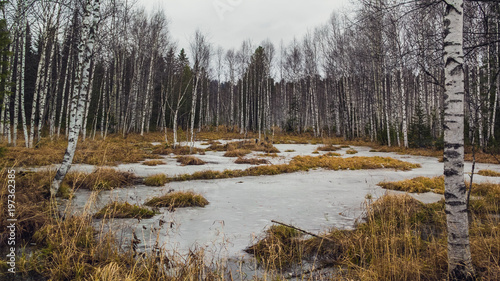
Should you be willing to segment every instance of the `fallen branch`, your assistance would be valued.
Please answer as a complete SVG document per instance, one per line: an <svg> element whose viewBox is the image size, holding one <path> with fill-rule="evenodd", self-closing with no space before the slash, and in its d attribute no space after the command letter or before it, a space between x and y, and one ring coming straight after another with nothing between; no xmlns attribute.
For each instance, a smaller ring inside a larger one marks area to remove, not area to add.
<svg viewBox="0 0 500 281"><path fill-rule="evenodd" d="M327 240L331 242L335 242L335 241L327 237L320 236L318 235L307 231L296 227L288 224L283 223L273 220L271 220L271 222L285 226L296 230L312 236L317 238Z"/></svg>

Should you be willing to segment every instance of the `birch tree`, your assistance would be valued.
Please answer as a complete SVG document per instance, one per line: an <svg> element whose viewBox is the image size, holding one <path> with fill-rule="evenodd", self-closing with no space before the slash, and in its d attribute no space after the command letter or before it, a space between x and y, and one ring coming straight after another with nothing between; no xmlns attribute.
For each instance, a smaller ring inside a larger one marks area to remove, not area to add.
<svg viewBox="0 0 500 281"><path fill-rule="evenodd" d="M466 200L466 187L464 181L463 167L464 163L464 80L463 57L463 0L448 0L446 4L446 9L444 17L444 32L445 36L444 44L445 80L445 98L444 107L445 111L444 130L444 165L445 187L445 197L448 237L448 268L450 280L474 280L474 273L471 258L469 235L469 221Z"/></svg>
<svg viewBox="0 0 500 281"><path fill-rule="evenodd" d="M75 94L71 101L72 105L76 108L76 114L71 119L68 140L68 145L61 165L58 170L50 188L51 196L55 196L59 189L60 185L71 166L77 146L79 134L81 129L86 100L88 96L89 86L89 75L92 55L95 39L95 35L100 17L100 0L87 0L85 6L85 13L83 23L83 28L78 48L78 71L76 77L75 85L73 90Z"/></svg>

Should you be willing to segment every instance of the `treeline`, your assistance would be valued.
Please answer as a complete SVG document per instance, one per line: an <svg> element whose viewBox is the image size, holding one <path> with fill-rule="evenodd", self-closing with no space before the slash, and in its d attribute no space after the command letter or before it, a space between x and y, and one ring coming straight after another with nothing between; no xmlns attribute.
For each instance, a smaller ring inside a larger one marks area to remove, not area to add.
<svg viewBox="0 0 500 281"><path fill-rule="evenodd" d="M430 0L412 1L358 0L357 11L348 17L333 13L329 21L309 32L300 39L276 46L269 40L256 44L247 40L236 49L225 50L212 44L203 33L194 30L190 46L178 46L169 33L167 20L162 10L149 14L123 0L102 0L89 76L90 90L85 105L82 134L83 138L119 133L123 134L173 130L176 143L178 127L188 132L192 139L197 130L223 125L241 133L258 132L261 137L278 129L296 133L309 132L317 136L342 136L349 139L362 138L390 145L409 146L438 146L442 143L444 99L443 23L444 3ZM34 147L43 136L54 137L67 134L71 118L75 111L71 101L80 97L74 85L83 79L77 79L79 44L85 9L81 1L17 1L2 3L4 19L1 25L0 44L2 59L0 133L9 144L18 145L17 135L22 135L27 146ZM466 1L464 43L466 68L466 138L484 148L497 145L496 141L500 136L497 107L500 84L500 39L499 34L500 4L494 1Z"/></svg>

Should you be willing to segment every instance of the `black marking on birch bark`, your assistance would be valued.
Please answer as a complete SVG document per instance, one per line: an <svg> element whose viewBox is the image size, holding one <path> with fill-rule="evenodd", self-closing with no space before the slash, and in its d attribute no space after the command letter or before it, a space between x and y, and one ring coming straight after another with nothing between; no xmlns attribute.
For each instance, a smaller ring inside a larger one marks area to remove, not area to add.
<svg viewBox="0 0 500 281"><path fill-rule="evenodd" d="M459 149L459 148L463 147L463 144L461 143L451 143L447 142L449 143L445 143L445 148Z"/></svg>
<svg viewBox="0 0 500 281"><path fill-rule="evenodd" d="M451 199L458 199L458 197L454 194L449 192L445 192L444 195L446 200Z"/></svg>
<svg viewBox="0 0 500 281"><path fill-rule="evenodd" d="M452 201L450 202L445 202L446 205L453 206L462 206L467 204L465 202L457 201Z"/></svg>
<svg viewBox="0 0 500 281"><path fill-rule="evenodd" d="M450 235L451 235L453 239L465 239L469 238L469 237L468 233L467 235L459 235L455 233L450 233Z"/></svg>
<svg viewBox="0 0 500 281"><path fill-rule="evenodd" d="M445 156L449 159L453 159L457 158L461 156L461 154L455 150L446 150L444 153Z"/></svg>
<svg viewBox="0 0 500 281"><path fill-rule="evenodd" d="M460 243L448 242L448 245L452 245L452 246L465 248L470 245L467 243Z"/></svg>
<svg viewBox="0 0 500 281"><path fill-rule="evenodd" d="M445 214L448 215L452 214L451 213L451 211L445 210Z"/></svg>
<svg viewBox="0 0 500 281"><path fill-rule="evenodd" d="M462 64L458 63L454 58L454 60L458 65L451 70L450 73L450 74L454 76L455 75L462 73L463 73L463 69Z"/></svg>
<svg viewBox="0 0 500 281"><path fill-rule="evenodd" d="M453 63L454 64L459 65L459 64L455 58L456 57L448 57L445 64L446 67L451 64ZM454 73L453 72L456 68L457 67L453 68L450 72L450 73Z"/></svg>
<svg viewBox="0 0 500 281"><path fill-rule="evenodd" d="M455 280L468 281L472 281L476 280L476 277L471 274L466 268L466 266L462 265L456 265L449 273L449 280Z"/></svg>

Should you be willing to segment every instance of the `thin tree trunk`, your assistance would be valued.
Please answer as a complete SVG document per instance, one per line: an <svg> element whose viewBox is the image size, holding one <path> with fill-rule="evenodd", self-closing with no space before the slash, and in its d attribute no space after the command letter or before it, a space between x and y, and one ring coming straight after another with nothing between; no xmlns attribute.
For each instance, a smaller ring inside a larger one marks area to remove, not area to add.
<svg viewBox="0 0 500 281"><path fill-rule="evenodd" d="M85 16L83 22L83 28L78 50L78 59L79 63L74 92L80 93L75 95L71 101L76 109L76 116L72 119L70 133L69 131L68 145L61 165L56 174L50 188L50 192L52 197L56 195L62 182L71 166L75 152L82 123L84 108L89 89L89 78L90 64L95 38L95 33L97 29L97 25L99 20L99 11L100 5L99 0L87 0Z"/></svg>
<svg viewBox="0 0 500 281"><path fill-rule="evenodd" d="M469 221L466 200L466 187L464 181L463 167L464 161L464 82L463 59L463 0L450 0L446 2L446 11L444 17L444 35L445 91L444 152L445 200L445 208L447 220L448 240L448 271L450 280L473 280L474 274L471 257L469 235Z"/></svg>

